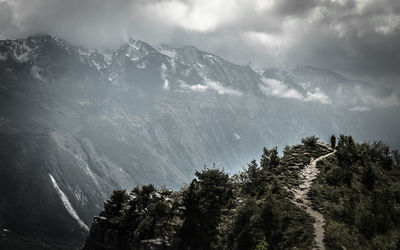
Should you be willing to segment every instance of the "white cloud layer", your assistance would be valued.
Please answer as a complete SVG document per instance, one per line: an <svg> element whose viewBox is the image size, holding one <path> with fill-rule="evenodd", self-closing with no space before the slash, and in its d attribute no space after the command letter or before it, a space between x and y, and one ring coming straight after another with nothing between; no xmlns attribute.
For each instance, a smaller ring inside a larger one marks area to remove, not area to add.
<svg viewBox="0 0 400 250"><path fill-rule="evenodd" d="M331 102L328 96L324 93L318 88L313 91L307 91L306 95L304 95L297 90L293 88L291 88L283 82L275 79L270 79L265 77L261 79L263 83L259 85L259 88L264 95L275 96L285 98L291 98L302 101L311 102L315 101L316 102L320 102L326 104L330 104Z"/></svg>
<svg viewBox="0 0 400 250"><path fill-rule="evenodd" d="M303 100L304 98L302 94L296 90L292 88L290 88L284 83L276 79L262 78L262 82L264 83L259 85L260 90L266 95L271 95L279 97L288 98L293 98L299 100Z"/></svg>
<svg viewBox="0 0 400 250"><path fill-rule="evenodd" d="M180 87L184 89L187 89L192 91L199 92L214 91L221 95L240 96L242 96L242 92L223 86L223 84L216 81L211 80L205 77L202 79L204 80L204 84L200 84L190 85L182 81L180 81Z"/></svg>
<svg viewBox="0 0 400 250"><path fill-rule="evenodd" d="M325 104L330 104L331 102L330 98L318 88L314 88L316 89L312 92L311 91L307 91L306 97L303 99L306 101L318 101Z"/></svg>

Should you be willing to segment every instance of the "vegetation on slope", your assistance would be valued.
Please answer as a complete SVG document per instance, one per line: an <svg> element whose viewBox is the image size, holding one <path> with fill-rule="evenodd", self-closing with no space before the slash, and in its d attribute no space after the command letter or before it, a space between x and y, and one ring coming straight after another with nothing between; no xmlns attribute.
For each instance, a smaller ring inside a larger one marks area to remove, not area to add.
<svg viewBox="0 0 400 250"><path fill-rule="evenodd" d="M152 184L134 188L128 195L124 190L116 190L105 204L103 212L95 218L87 240L83 249L312 249L314 242L313 219L302 209L293 204L290 200L292 194L286 190L299 185L298 174L310 161L333 150L327 145L319 142L317 137L309 137L302 140L302 145L284 147L283 157L279 157L277 148L264 149L259 163L254 160L243 171L231 176L216 168L205 168L195 173L195 179L179 191L172 191L165 188L156 189ZM313 202L326 216L326 246L335 249L344 246L348 249L368 247L397 246L399 236L393 236L399 229L399 179L397 162L388 152L388 148L382 144L357 144L347 137L341 136L338 143L336 156L327 158L319 165L321 173L311 191ZM370 219L377 223L370 228ZM351 166L349 171L342 166Z"/></svg>
<svg viewBox="0 0 400 250"><path fill-rule="evenodd" d="M328 249L372 249L400 249L400 159L397 151L390 152L389 147L381 142L367 143L356 143L351 136L341 136L339 139L336 153L334 157L327 158L319 163L320 174L314 182L310 194L314 204L321 209L326 221L325 230L325 244Z"/></svg>

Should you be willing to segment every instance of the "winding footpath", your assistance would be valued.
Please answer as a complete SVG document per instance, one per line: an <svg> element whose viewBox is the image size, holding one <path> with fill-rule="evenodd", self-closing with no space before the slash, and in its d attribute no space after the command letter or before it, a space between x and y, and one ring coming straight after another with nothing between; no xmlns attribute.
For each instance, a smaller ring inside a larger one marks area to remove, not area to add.
<svg viewBox="0 0 400 250"><path fill-rule="evenodd" d="M289 189L295 197L291 200L294 204L303 209L312 217L315 219L314 225L315 236L313 249L326 249L323 242L324 238L324 228L325 221L323 215L317 210L313 209L312 204L307 195L310 190L313 181L317 176L319 172L316 166L319 161L334 154L336 151L335 149L334 151L325 155L321 156L316 159L311 159L310 164L300 171L299 176L301 183L298 188Z"/></svg>

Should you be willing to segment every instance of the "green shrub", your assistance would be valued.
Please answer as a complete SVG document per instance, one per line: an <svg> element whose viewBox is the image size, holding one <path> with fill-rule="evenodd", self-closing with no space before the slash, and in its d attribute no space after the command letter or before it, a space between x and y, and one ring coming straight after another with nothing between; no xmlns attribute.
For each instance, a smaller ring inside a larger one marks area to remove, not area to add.
<svg viewBox="0 0 400 250"><path fill-rule="evenodd" d="M264 237L262 240L260 240L255 248L255 250L268 250L268 244L265 239Z"/></svg>
<svg viewBox="0 0 400 250"><path fill-rule="evenodd" d="M304 138L301 139L301 141L304 145L309 147L314 148L317 146L317 141L318 143L319 138L313 135L313 136L308 137Z"/></svg>

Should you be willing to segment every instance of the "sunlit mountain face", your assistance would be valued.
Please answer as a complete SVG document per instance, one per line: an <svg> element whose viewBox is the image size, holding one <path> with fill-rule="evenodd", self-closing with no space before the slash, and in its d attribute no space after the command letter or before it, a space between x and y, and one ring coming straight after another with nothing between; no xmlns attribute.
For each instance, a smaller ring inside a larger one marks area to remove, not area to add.
<svg viewBox="0 0 400 250"><path fill-rule="evenodd" d="M133 40L114 50L86 49L50 35L37 35L25 39L0 41L0 180L0 223L14 232L79 245L86 235L93 216L98 213L113 189L130 189L136 185L150 183L175 189L191 179L195 170L213 164L230 172L241 169L246 163L260 155L262 146L272 147L276 145L282 149L285 145L299 142L301 137L314 134L326 140L331 134L347 133L361 140L383 139L396 149L400 146L399 93L388 88L346 78L332 71L308 66L286 69L272 68L260 69L234 64L216 55L188 46L177 48L165 45L154 47L144 42Z"/></svg>

